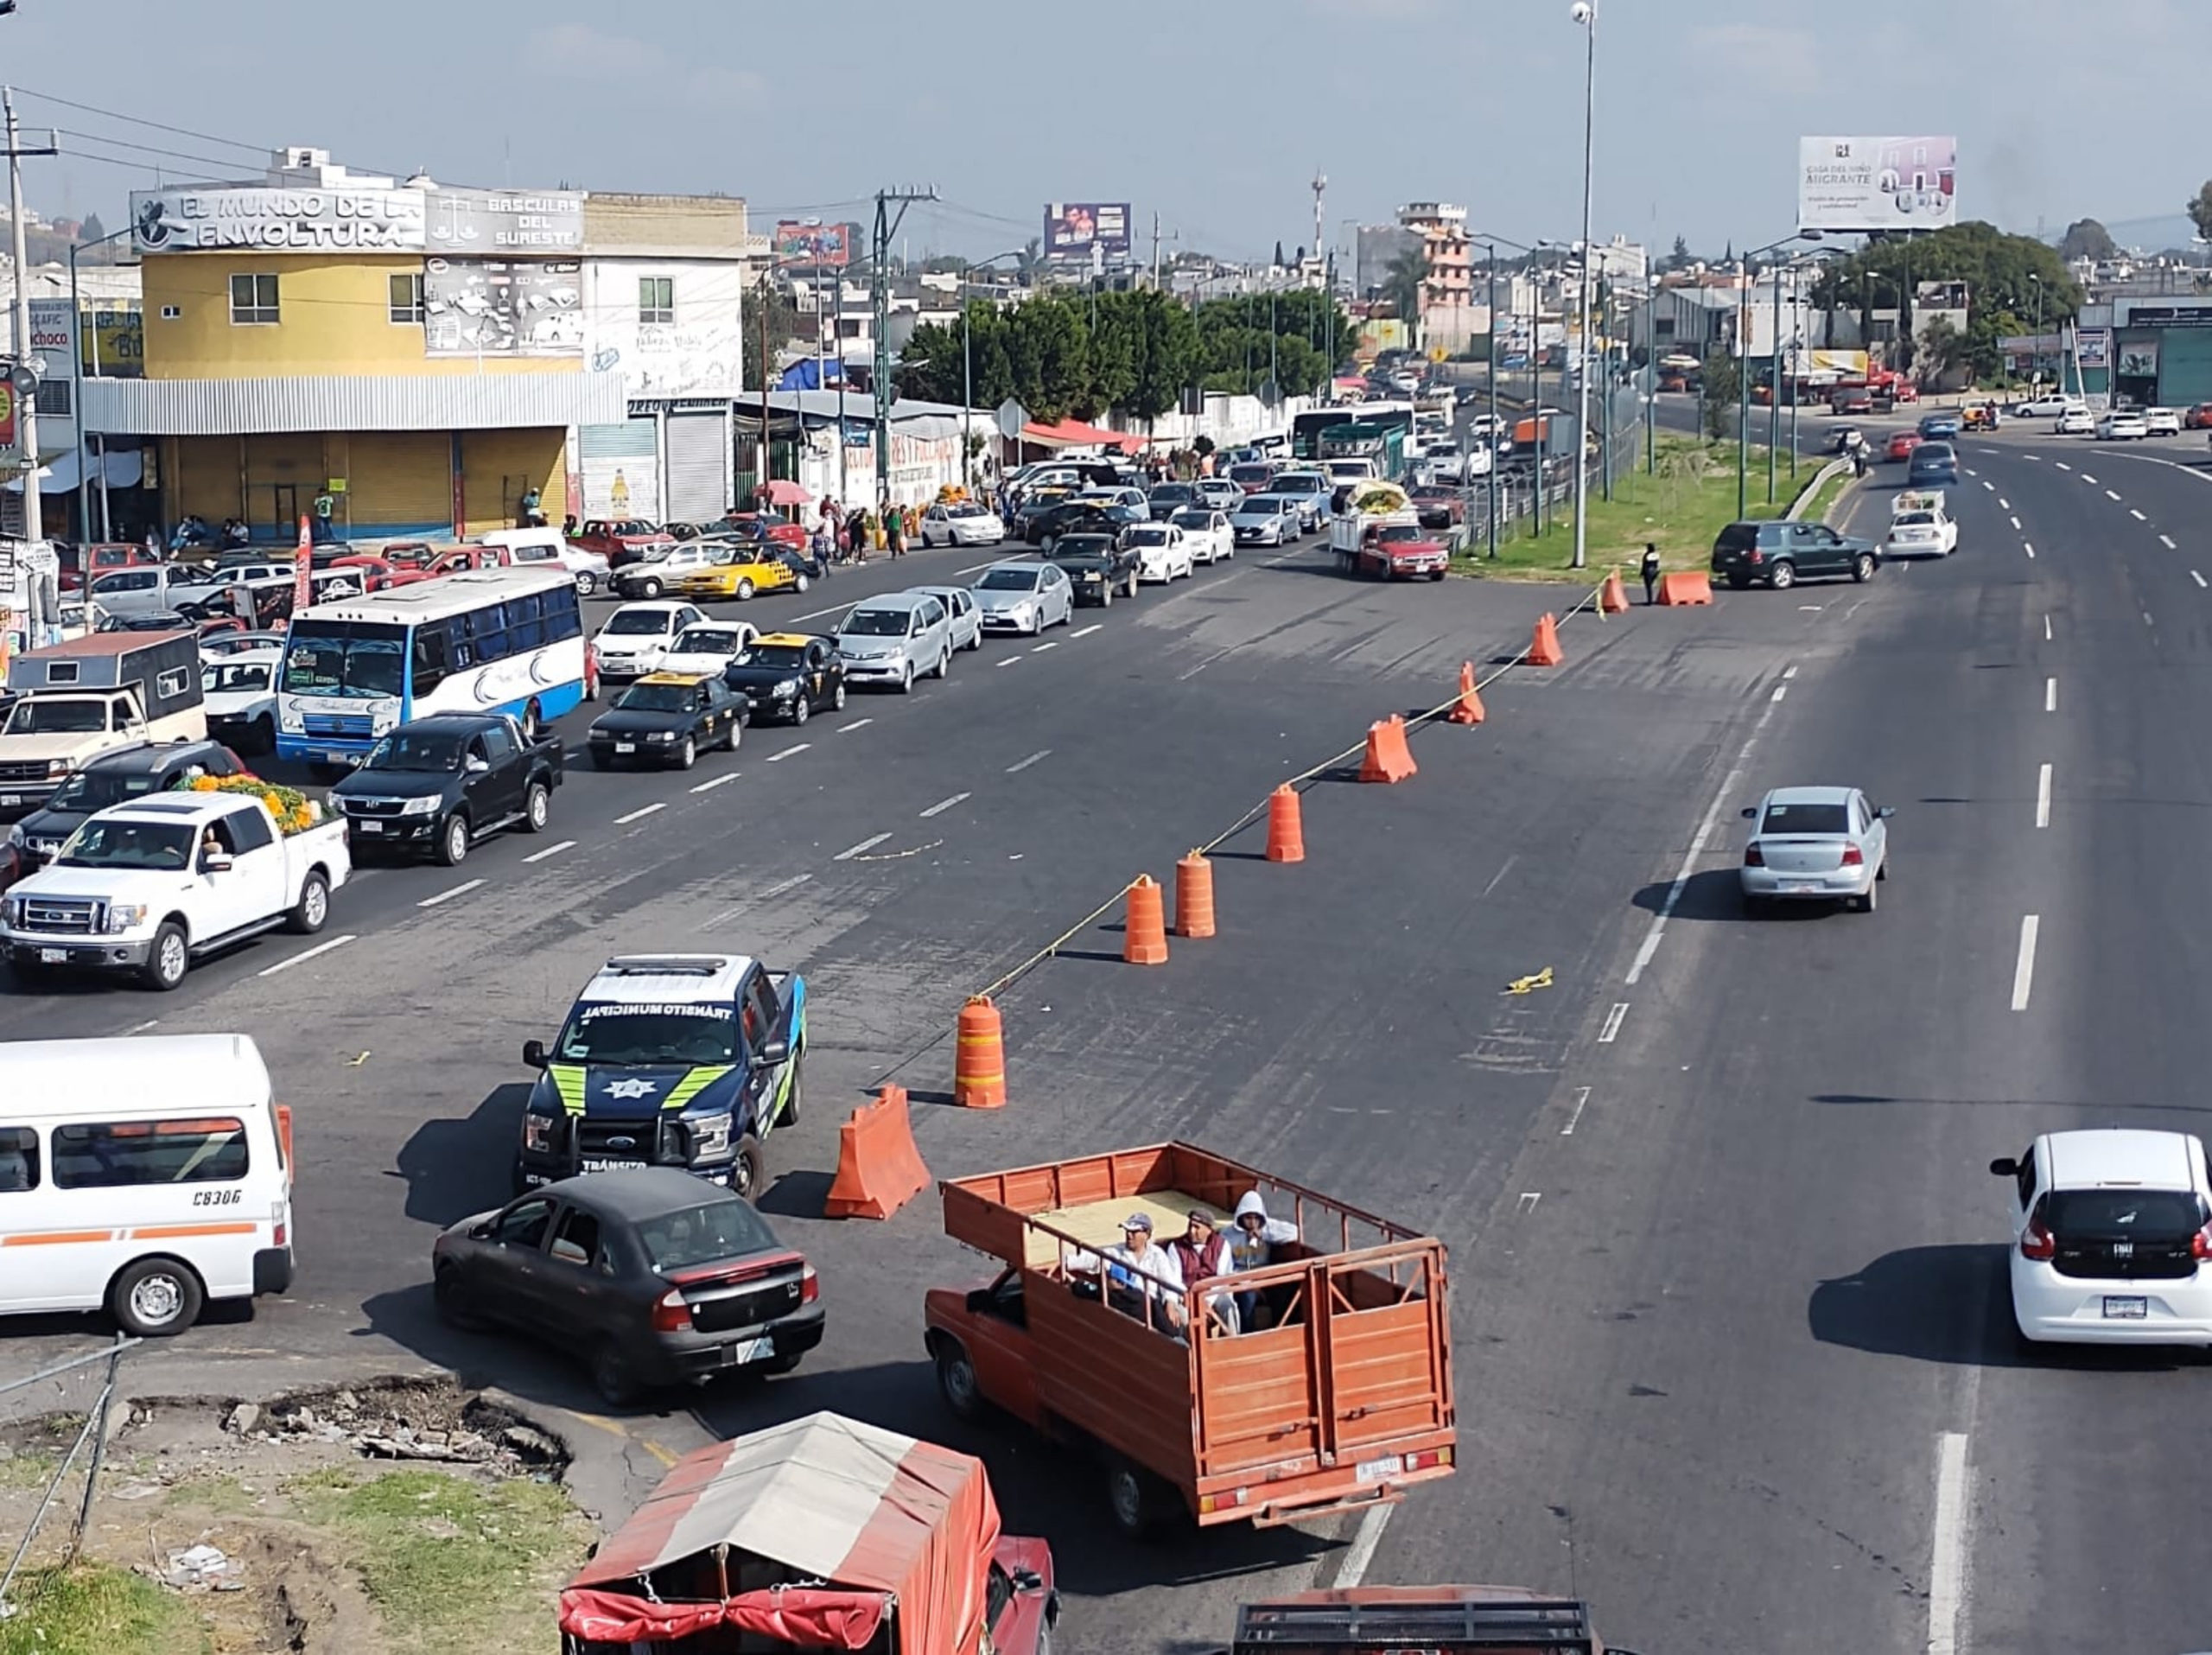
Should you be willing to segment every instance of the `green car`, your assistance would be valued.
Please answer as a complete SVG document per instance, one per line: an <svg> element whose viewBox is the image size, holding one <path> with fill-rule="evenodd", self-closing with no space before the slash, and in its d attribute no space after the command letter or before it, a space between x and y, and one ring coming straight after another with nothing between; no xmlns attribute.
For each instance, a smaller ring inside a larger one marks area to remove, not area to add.
<svg viewBox="0 0 2212 1655"><path fill-rule="evenodd" d="M1802 578L1846 577L1862 582L1872 576L1879 555L1872 542L1839 534L1826 525L1773 519L1731 523L1717 536L1711 556L1711 574L1738 590L1758 582L1777 590L1788 589Z"/></svg>

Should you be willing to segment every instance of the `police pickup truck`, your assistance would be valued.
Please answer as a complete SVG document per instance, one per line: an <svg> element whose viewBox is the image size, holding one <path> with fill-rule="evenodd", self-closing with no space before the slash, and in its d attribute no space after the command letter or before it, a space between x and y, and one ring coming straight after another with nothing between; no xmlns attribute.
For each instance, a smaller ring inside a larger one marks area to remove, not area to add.
<svg viewBox="0 0 2212 1655"><path fill-rule="evenodd" d="M798 1118L806 1021L804 982L797 973L772 973L751 958L716 953L620 957L609 961L582 990L551 1047L532 1039L523 1048L524 1061L541 1072L525 1106L514 1177L517 1192L579 1174L658 1165L683 1168L748 1197L758 1194L763 1174L762 1139Z"/></svg>

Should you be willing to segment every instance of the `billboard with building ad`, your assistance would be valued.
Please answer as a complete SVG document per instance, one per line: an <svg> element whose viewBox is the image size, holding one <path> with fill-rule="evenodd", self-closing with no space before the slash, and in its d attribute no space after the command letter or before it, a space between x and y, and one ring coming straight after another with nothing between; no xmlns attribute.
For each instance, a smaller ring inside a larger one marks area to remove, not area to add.
<svg viewBox="0 0 2212 1655"><path fill-rule="evenodd" d="M434 357L529 356L581 356L586 341L580 264L575 260L524 261L432 257L425 261L423 295L426 354Z"/></svg>
<svg viewBox="0 0 2212 1655"><path fill-rule="evenodd" d="M1956 220L1956 140L1953 137L1808 137L1801 138L1797 221L1799 229L1857 233L1938 229Z"/></svg>
<svg viewBox="0 0 2212 1655"><path fill-rule="evenodd" d="M1047 204L1045 212L1043 244L1046 254L1089 257L1095 246L1109 254L1126 254L1131 250L1129 203L1077 202Z"/></svg>
<svg viewBox="0 0 2212 1655"><path fill-rule="evenodd" d="M828 224L785 220L776 226L772 245L774 259L779 264L842 269L852 262L851 226L843 223Z"/></svg>

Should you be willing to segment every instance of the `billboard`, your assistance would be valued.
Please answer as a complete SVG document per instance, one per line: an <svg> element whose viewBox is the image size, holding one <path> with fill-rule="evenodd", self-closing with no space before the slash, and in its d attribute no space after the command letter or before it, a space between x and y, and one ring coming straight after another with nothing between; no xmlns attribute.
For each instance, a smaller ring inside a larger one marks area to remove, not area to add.
<svg viewBox="0 0 2212 1655"><path fill-rule="evenodd" d="M1904 232L1940 228L1956 220L1956 140L1953 137L1806 137L1800 140L1797 226L1802 230L1848 232Z"/></svg>
<svg viewBox="0 0 2212 1655"><path fill-rule="evenodd" d="M2111 329L2103 328L2085 328L2075 330L2075 340L2078 367L2084 370L2107 368L2110 366Z"/></svg>
<svg viewBox="0 0 2212 1655"><path fill-rule="evenodd" d="M850 225L785 220L777 224L772 242L773 258L780 264L839 268L848 265L853 258Z"/></svg>
<svg viewBox="0 0 2212 1655"><path fill-rule="evenodd" d="M524 356L581 356L586 342L580 264L575 261L514 261L433 257L425 260L423 283L425 352L430 357Z"/></svg>
<svg viewBox="0 0 2212 1655"><path fill-rule="evenodd" d="M523 193L439 189L428 194L427 243L429 250L468 256L580 251L584 241L584 194L581 192Z"/></svg>
<svg viewBox="0 0 2212 1655"><path fill-rule="evenodd" d="M424 195L420 190L352 188L340 188L235 187L208 188L176 188L131 194L135 248L140 254L244 249L270 251L422 251L426 246Z"/></svg>
<svg viewBox="0 0 2212 1655"><path fill-rule="evenodd" d="M1131 251L1129 203L1050 203L1045 209L1043 243L1046 254L1090 256L1094 245L1106 252L1125 254Z"/></svg>

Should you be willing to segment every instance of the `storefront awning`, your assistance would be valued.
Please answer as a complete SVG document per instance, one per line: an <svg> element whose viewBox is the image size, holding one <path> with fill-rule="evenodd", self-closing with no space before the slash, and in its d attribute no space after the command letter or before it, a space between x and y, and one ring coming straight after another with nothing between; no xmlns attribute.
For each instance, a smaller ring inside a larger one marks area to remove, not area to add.
<svg viewBox="0 0 2212 1655"><path fill-rule="evenodd" d="M80 470L79 455L73 451L64 451L38 472L41 495L73 493L79 487ZM112 489L138 487L143 478L143 453L138 449L112 451L104 455L105 485ZM87 474L95 486L102 481L102 463L97 459ZM6 482L5 489L20 493L22 483L20 478Z"/></svg>
<svg viewBox="0 0 2212 1655"><path fill-rule="evenodd" d="M1145 447L1145 439L1098 428L1072 418L1048 423L1032 422L1024 426L1021 436L1022 442L1050 449L1084 446L1118 449L1126 454L1135 454Z"/></svg>

